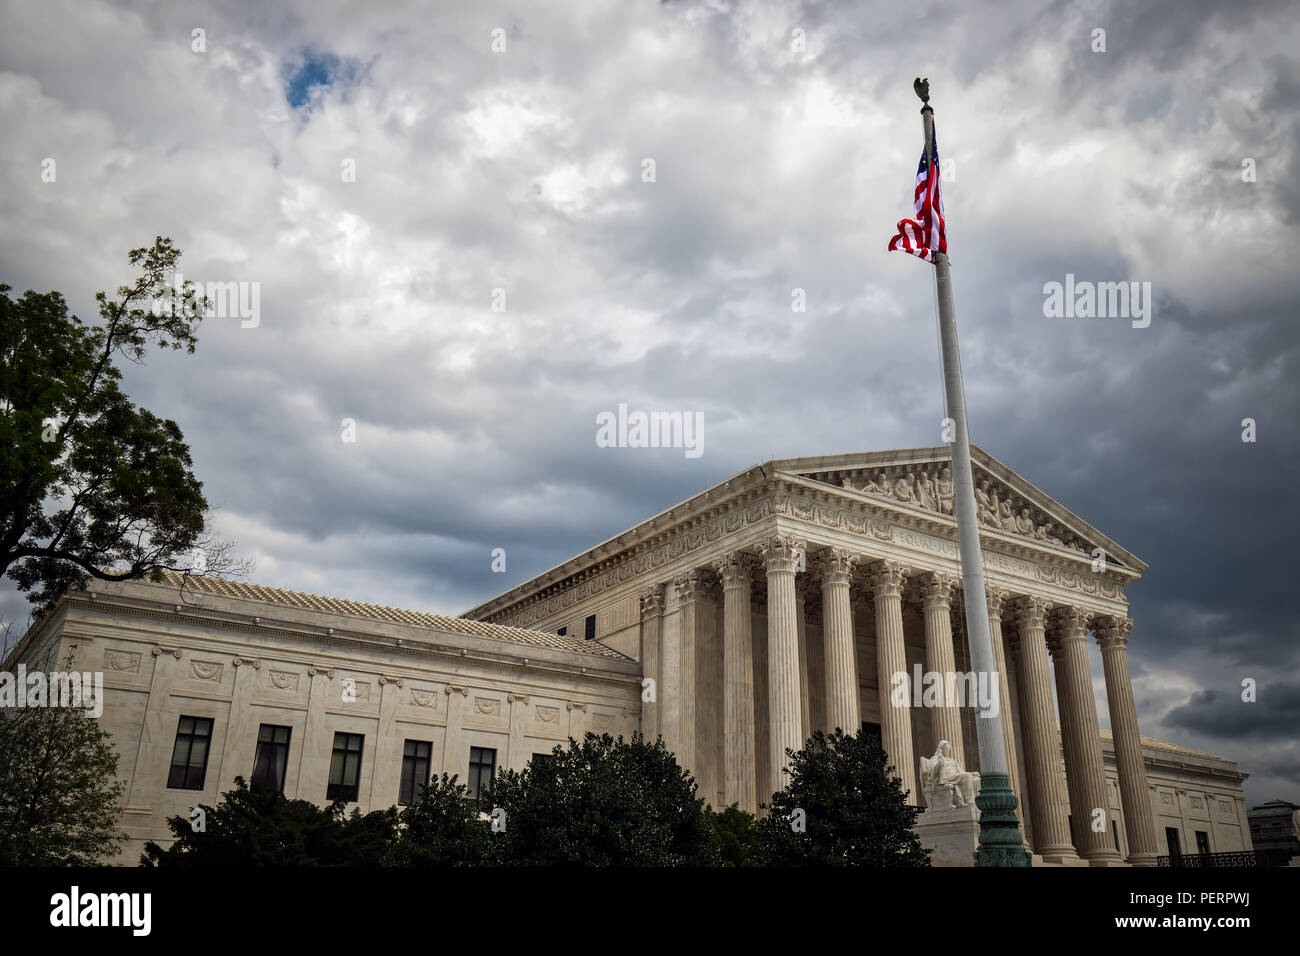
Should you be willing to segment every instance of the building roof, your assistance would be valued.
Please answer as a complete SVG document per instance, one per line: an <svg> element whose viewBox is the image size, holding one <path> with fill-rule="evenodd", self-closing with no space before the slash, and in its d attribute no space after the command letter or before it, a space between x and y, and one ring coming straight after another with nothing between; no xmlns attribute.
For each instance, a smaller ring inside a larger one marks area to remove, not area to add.
<svg viewBox="0 0 1300 956"><path fill-rule="evenodd" d="M462 613L464 618L484 620L507 616L512 610L546 594L557 593L666 541L668 537L766 489L784 484L835 495L864 508L882 510L898 518L922 520L955 536L955 518L886 497L874 497L856 484L851 490L841 487L841 476L860 473L879 474L882 468L905 469L909 466L937 467L951 462L951 446L941 446L771 460L740 472ZM1004 538L1004 543L1031 544L1047 558L1069 564L1092 561L1092 548L1101 547L1108 560L1109 573L1125 580L1139 577L1148 565L979 447L971 446L972 463L977 480L987 478L1006 500L1009 492L1019 503L1031 506L1068 540L1026 538L982 527L980 535Z"/></svg>
<svg viewBox="0 0 1300 956"><path fill-rule="evenodd" d="M429 612L412 610L261 585L241 581L165 571L164 583L195 592L287 607L311 609L351 617L497 639L528 645L555 649L620 661L632 659L601 643L554 633L493 624Z"/></svg>
<svg viewBox="0 0 1300 956"><path fill-rule="evenodd" d="M1219 760L1225 760L1226 758L1163 741L1143 735L1140 739L1143 747L1180 754ZM1111 730L1102 728L1100 734L1102 740L1114 742Z"/></svg>
<svg viewBox="0 0 1300 956"><path fill-rule="evenodd" d="M1249 812L1254 813L1259 812L1264 813L1289 814L1291 811L1300 810L1300 805L1279 799L1275 799L1251 808Z"/></svg>

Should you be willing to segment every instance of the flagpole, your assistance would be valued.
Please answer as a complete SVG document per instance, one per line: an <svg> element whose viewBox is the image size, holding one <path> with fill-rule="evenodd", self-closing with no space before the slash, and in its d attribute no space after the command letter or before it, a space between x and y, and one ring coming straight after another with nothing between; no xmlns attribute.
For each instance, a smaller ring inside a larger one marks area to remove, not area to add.
<svg viewBox="0 0 1300 956"><path fill-rule="evenodd" d="M966 413L949 265L945 252L933 251L946 411L954 432L952 447L955 516L958 532L967 634L973 666L977 675L986 675L991 687L999 687L992 649L969 444ZM977 710L976 726L980 759L980 793L975 802L980 811L979 847L975 852L975 866L1030 867L1031 857L1023 845L1016 811L1018 802L1010 786L1001 723L1007 702L999 700L996 713L988 716ZM928 83L917 82L916 91L923 101L922 113L929 178L936 183L939 172L934 166L933 109L928 102Z"/></svg>

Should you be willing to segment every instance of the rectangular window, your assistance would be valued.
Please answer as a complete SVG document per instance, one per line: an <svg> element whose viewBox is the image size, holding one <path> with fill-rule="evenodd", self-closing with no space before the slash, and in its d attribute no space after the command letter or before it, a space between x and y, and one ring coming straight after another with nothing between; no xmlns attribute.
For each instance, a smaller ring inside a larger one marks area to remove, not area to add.
<svg viewBox="0 0 1300 956"><path fill-rule="evenodd" d="M169 774L168 789L203 790L213 725L213 719L180 715Z"/></svg>
<svg viewBox="0 0 1300 956"><path fill-rule="evenodd" d="M596 639L596 615L588 615L585 620L585 630L584 639L588 641Z"/></svg>
<svg viewBox="0 0 1300 956"><path fill-rule="evenodd" d="M332 759L326 797L330 800L340 799L351 802L357 801L363 746L363 735L340 732L336 732L334 740Z"/></svg>
<svg viewBox="0 0 1300 956"><path fill-rule="evenodd" d="M431 742L414 740L405 740L399 798L399 803L405 805L413 803L423 795L423 789L429 782L431 755Z"/></svg>
<svg viewBox="0 0 1300 956"><path fill-rule="evenodd" d="M470 797L477 798L488 793L491 787L491 782L495 772L496 750L489 748L471 747L468 784Z"/></svg>
<svg viewBox="0 0 1300 956"><path fill-rule="evenodd" d="M254 767L252 775L252 786L256 788L275 790L283 794L290 743L291 728L286 726L262 724L259 731Z"/></svg>
<svg viewBox="0 0 1300 956"><path fill-rule="evenodd" d="M1165 830L1169 856L1176 857L1181 855L1179 832L1177 828L1166 827Z"/></svg>
<svg viewBox="0 0 1300 956"><path fill-rule="evenodd" d="M1195 831L1195 835L1198 853L1203 854L1209 854L1211 850L1207 831Z"/></svg>
<svg viewBox="0 0 1300 956"><path fill-rule="evenodd" d="M556 632L558 636L567 636L567 626L563 626L558 628Z"/></svg>

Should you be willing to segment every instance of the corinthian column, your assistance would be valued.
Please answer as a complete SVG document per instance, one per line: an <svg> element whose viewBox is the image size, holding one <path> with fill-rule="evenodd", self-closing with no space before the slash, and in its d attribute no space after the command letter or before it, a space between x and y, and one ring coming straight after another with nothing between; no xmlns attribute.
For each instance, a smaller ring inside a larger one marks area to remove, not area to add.
<svg viewBox="0 0 1300 956"><path fill-rule="evenodd" d="M798 751L804 744L799 674L798 633L795 600L795 570L804 544L787 535L777 534L766 540L761 547L768 580L768 679L769 777L759 798L765 803L785 785L786 749Z"/></svg>
<svg viewBox="0 0 1300 956"><path fill-rule="evenodd" d="M698 572L693 570L673 581L679 603L680 635L679 681L679 722L676 752L680 765L694 774L698 771L695 760L697 731L696 708L697 610L703 584Z"/></svg>
<svg viewBox="0 0 1300 956"><path fill-rule="evenodd" d="M800 692L801 706L801 727L805 738L812 733L811 714L811 692L808 624L817 599L813 589L810 574L799 575L796 571L796 585L795 598L798 635Z"/></svg>
<svg viewBox="0 0 1300 956"><path fill-rule="evenodd" d="M1101 649L1107 696L1129 853L1128 862L1135 866L1155 866L1158 853L1158 847L1150 803L1140 735L1127 657L1127 635L1132 627L1132 620L1115 617L1099 617L1094 624L1096 637Z"/></svg>
<svg viewBox="0 0 1300 956"><path fill-rule="evenodd" d="M956 581L953 576L940 573L929 573L922 583L925 636L926 669L937 675L941 683L939 706L932 708L931 723L934 739L926 749L926 753L934 753L940 740L950 741L952 753L965 763L963 737L959 706L957 702L947 698L948 687L956 689L958 685L952 678L956 671L951 620L951 602Z"/></svg>
<svg viewBox="0 0 1300 956"><path fill-rule="evenodd" d="M652 681L649 685L643 684L641 730L647 741L653 744L660 732L659 713L661 642L661 630L664 599L662 585L642 591L640 595L641 619L641 655L643 678Z"/></svg>
<svg viewBox="0 0 1300 956"><path fill-rule="evenodd" d="M731 552L713 565L722 579L724 610L724 804L738 803L740 809L750 813L757 812L755 764L755 728L750 559L740 552Z"/></svg>
<svg viewBox="0 0 1300 956"><path fill-rule="evenodd" d="M1078 859L1070 836L1064 788L1064 776L1059 754L1050 673L1045 637L1045 621L1048 601L1032 596L1020 599L1018 604L1020 689L1026 768L1034 833L1034 850L1048 862L1064 862Z"/></svg>
<svg viewBox="0 0 1300 956"><path fill-rule="evenodd" d="M909 804L920 805L921 797L917 784L917 772L913 749L910 707L911 693L901 693L895 698L893 676L900 673L909 679L903 683L903 691L910 689L910 677L907 672L902 615L901 590L907 571L900 563L880 560L872 569L875 604L878 681L880 700L882 744L900 779Z"/></svg>
<svg viewBox="0 0 1300 956"><path fill-rule="evenodd" d="M850 588L853 566L858 560L856 555L839 548L830 548L822 553L823 637L825 675L826 725L830 731L840 727L849 735L856 735L861 730L861 716Z"/></svg>
<svg viewBox="0 0 1300 956"><path fill-rule="evenodd" d="M1082 856L1095 866L1120 860L1119 854L1113 845L1098 722L1087 653L1087 631L1090 614L1079 606L1059 607L1055 613L1056 632L1049 644L1055 666L1058 702L1061 713L1062 736L1068 790L1076 840Z"/></svg>
<svg viewBox="0 0 1300 956"><path fill-rule="evenodd" d="M994 663L998 679L998 706L1002 714L1002 727L1004 747L1007 758L1009 784L1020 806L1024 806L1019 780L1017 751L1015 746L1013 716L1011 709L1001 616L1009 593L1004 589L986 585L986 601L988 609Z"/></svg>

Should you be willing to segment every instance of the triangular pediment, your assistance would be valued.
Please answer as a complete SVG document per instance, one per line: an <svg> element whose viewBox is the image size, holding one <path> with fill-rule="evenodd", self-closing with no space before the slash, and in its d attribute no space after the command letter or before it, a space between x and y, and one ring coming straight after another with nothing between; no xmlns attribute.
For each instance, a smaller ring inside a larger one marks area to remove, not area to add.
<svg viewBox="0 0 1300 956"><path fill-rule="evenodd" d="M951 450L947 445L928 448L780 460L770 463L779 473L829 485L849 495L863 495L889 508L905 513L918 513L935 520L953 520L953 488L951 474ZM972 464L981 532L1006 535L1014 540L1091 558L1099 548L1108 561L1141 572L1146 565L1091 525L981 449L972 446Z"/></svg>

